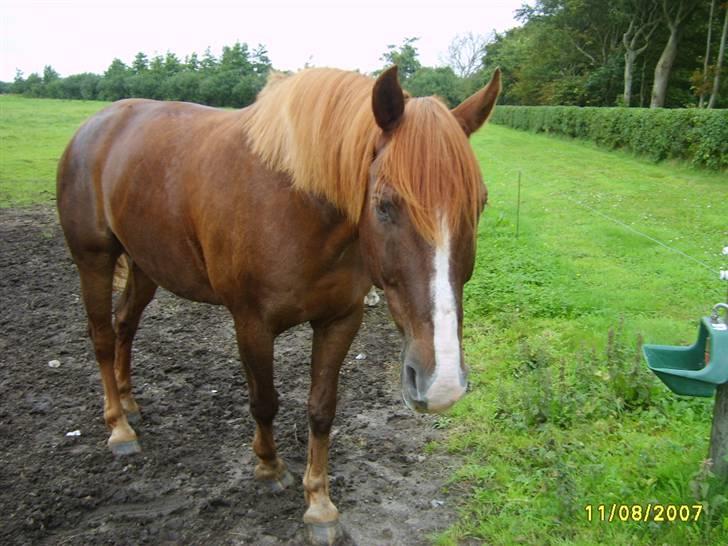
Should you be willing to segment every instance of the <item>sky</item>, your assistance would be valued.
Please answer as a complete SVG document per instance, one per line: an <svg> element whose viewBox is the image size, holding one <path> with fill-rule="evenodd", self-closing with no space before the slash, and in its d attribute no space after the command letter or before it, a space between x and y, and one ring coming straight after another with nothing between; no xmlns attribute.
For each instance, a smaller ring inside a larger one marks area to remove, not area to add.
<svg viewBox="0 0 728 546"><path fill-rule="evenodd" d="M245 42L253 47L260 43L266 46L275 69L295 70L307 64L370 71L382 67L381 56L390 44L400 45L406 37L420 37L416 43L422 64L428 66L441 65L449 44L456 35L470 32L487 35L494 30L501 32L518 25L512 16L525 0L315 0L298 2L291 0L145 0L0 0L0 81L12 81L18 68L27 76L33 72L42 73L44 65L50 65L63 76L84 72L103 73L115 57L129 64L137 52L142 51L150 57L172 51L182 59L193 51L201 55L209 45L214 55L219 56L224 45Z"/></svg>

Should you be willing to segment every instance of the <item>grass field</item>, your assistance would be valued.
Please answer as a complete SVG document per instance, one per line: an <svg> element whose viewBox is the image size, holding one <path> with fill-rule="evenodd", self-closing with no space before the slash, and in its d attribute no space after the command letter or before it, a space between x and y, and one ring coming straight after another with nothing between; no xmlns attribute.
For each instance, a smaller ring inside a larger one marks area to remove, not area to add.
<svg viewBox="0 0 728 546"><path fill-rule="evenodd" d="M702 399L678 399L649 374L638 352L638 335L652 343L688 344L695 340L698 317L707 314L714 303L725 300L726 286L718 280L718 269L728 261L720 252L728 243L728 177L675 164L656 165L623 153L608 152L588 144L489 126L471 138L490 190L490 206L481 224L476 272L466 289L466 352L472 372L473 392L442 421L451 431L448 448L466 459L451 486L468 494L458 523L438 539L445 545L473 538L493 544L727 544L728 536L724 491L700 468L707 455L713 401ZM586 506L621 504L688 504L703 503L710 515L695 523L588 522ZM661 241L705 263L706 268L635 233L604 215ZM517 171L522 171L520 234L516 240Z"/></svg>
<svg viewBox="0 0 728 546"><path fill-rule="evenodd" d="M638 339L668 344L688 344L694 340L698 318L726 296L716 271L728 261L719 254L728 243L728 180L725 175L691 169L679 164L656 164L624 154L601 150L591 145L489 126L472 138L490 192L490 204L482 221L476 271L465 292L465 342L473 391L437 424L449 431L447 445L431 445L432 450L448 450L464 459L448 486L461 501L459 522L434 540L440 545L479 540L489 544L728 544L728 513L725 493L705 469L712 407L712 400L676 398L647 372L638 352ZM56 161L77 125L104 104L39 100L0 96L0 206L52 201ZM703 512L698 522L600 522L598 506L635 505L651 504L703 505ZM708 269L627 229L625 224L705 263ZM518 170L522 172L520 235L515 238ZM588 521L587 506L592 506L593 521Z"/></svg>
<svg viewBox="0 0 728 546"><path fill-rule="evenodd" d="M72 135L85 119L103 107L105 103L93 101L72 101L32 99L8 95L0 95L0 207L54 201L56 167L59 158Z"/></svg>

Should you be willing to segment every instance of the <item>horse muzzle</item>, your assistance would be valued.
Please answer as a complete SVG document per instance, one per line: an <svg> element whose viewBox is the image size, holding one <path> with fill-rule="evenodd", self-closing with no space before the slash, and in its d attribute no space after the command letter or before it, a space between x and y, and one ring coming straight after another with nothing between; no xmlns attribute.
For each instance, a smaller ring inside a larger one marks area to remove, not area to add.
<svg viewBox="0 0 728 546"><path fill-rule="evenodd" d="M411 410L421 413L437 413L445 411L461 398L467 390L467 372L462 369L459 362L452 362L450 368L443 371L436 368L434 373L428 374L416 359L407 354L402 361L402 391L404 402Z"/></svg>

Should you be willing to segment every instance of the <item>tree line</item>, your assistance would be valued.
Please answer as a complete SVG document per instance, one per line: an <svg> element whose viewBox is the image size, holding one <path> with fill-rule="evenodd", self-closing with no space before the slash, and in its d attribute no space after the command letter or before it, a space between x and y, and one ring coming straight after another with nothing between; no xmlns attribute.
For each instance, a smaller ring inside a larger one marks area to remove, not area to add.
<svg viewBox="0 0 728 546"><path fill-rule="evenodd" d="M484 65L487 70L499 65L503 72L504 90L502 102L525 105L635 106L649 107L724 107L728 104L725 78L721 78L728 27L728 2L716 0L538 0L531 6L525 6L516 13L523 25L493 37L486 47Z"/></svg>
<svg viewBox="0 0 728 546"><path fill-rule="evenodd" d="M692 106L715 108L728 106L727 78L721 78L728 28L728 0L534 0L516 12L522 26L488 36L470 33L454 37L439 67L422 66L417 47L418 37L407 38L399 45L389 45L380 58L384 67L398 63L400 77L406 89L415 96L437 95L453 106L486 83L497 65L503 72L502 104L537 105L688 107ZM219 59L208 50L201 56L194 53L181 60L172 52L150 58L139 52L129 65L116 58L102 75L83 73L62 78L48 65L42 75L34 73L25 78L19 71L13 83L0 84L0 91L36 97L113 100L136 97L197 102L215 106L241 107L253 102L273 67L264 45L251 49L246 43L225 46Z"/></svg>
<svg viewBox="0 0 728 546"><path fill-rule="evenodd" d="M218 106L241 107L251 103L262 88L272 67L266 48L260 44L252 50L246 43L237 42L232 46L224 46L219 58L212 54L209 47L201 57L194 53L181 60L172 52L150 58L140 51L129 65L115 58L103 74L83 73L62 78L51 66L45 66L42 76L33 72L26 79L19 71L13 83L4 84L3 92L16 93L32 97L115 101L124 98L139 97L163 100L180 100Z"/></svg>

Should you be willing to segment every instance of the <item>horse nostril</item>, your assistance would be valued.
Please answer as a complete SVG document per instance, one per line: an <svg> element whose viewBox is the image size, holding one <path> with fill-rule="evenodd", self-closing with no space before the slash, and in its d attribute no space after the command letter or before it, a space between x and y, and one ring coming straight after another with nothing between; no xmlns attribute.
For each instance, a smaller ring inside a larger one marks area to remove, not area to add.
<svg viewBox="0 0 728 546"><path fill-rule="evenodd" d="M411 365L406 365L405 367L406 381L408 389L413 396L416 396L417 394L416 370Z"/></svg>

